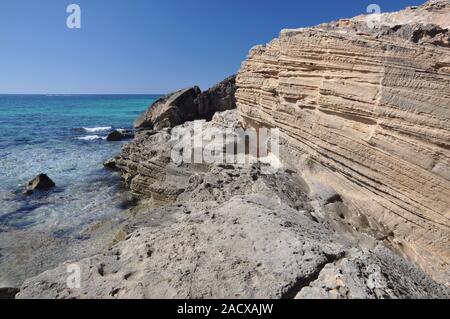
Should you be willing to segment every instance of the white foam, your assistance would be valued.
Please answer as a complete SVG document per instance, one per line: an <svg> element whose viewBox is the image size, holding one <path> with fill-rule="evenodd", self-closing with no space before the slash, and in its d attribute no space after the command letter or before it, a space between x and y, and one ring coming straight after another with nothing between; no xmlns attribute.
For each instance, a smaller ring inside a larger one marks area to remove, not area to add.
<svg viewBox="0 0 450 319"><path fill-rule="evenodd" d="M89 141L96 140L101 140L99 139L105 140L106 138L107 137L103 137L98 135L91 135L83 137L79 137L76 139L81 140Z"/></svg>
<svg viewBox="0 0 450 319"><path fill-rule="evenodd" d="M97 132L101 132L108 131L112 130L112 127L110 126L106 127L100 127L86 128L82 128L87 132L93 133Z"/></svg>

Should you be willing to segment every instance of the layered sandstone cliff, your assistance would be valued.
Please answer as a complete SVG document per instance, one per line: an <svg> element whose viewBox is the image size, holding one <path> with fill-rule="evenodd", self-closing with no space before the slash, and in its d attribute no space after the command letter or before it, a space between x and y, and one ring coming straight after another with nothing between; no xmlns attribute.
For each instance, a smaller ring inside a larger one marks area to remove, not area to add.
<svg viewBox="0 0 450 319"><path fill-rule="evenodd" d="M364 217L365 224L357 223L353 226L376 230L393 244L397 249L420 265L438 280L448 285L450 276L450 54L449 41L450 1L431 1L422 6L397 13L342 20L312 28L282 31L279 38L266 45L253 48L238 74L236 99L242 122L250 126L279 127L286 142L282 149L281 158L301 171L306 178L322 181L337 190L358 217Z"/></svg>

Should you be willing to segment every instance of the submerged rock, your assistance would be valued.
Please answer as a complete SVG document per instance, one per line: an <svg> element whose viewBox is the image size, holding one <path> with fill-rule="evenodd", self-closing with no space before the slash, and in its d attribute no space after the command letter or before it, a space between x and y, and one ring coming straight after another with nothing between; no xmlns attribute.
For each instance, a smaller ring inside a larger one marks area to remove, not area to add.
<svg viewBox="0 0 450 319"><path fill-rule="evenodd" d="M134 132L130 130L119 131L117 130L112 132L107 136L106 140L110 142L115 141L120 141L134 138Z"/></svg>
<svg viewBox="0 0 450 319"><path fill-rule="evenodd" d="M24 194L29 195L30 195L35 191L37 190L42 191L48 190L55 187L57 185L45 174L41 174L37 176L34 179L27 183L26 188L25 186Z"/></svg>

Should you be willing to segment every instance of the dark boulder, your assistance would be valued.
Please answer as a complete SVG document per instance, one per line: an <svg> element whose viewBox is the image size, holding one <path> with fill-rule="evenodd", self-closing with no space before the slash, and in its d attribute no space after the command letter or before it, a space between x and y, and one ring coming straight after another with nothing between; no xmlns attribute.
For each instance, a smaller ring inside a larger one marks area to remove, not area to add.
<svg viewBox="0 0 450 319"><path fill-rule="evenodd" d="M109 160L108 160L103 163L104 167L110 169L116 169L116 159L114 158Z"/></svg>
<svg viewBox="0 0 450 319"><path fill-rule="evenodd" d="M165 96L159 99L155 102L135 121L134 126L136 129L159 130L166 128L171 128L183 124L188 121L201 120L205 119L210 121L216 112L221 112L236 108L235 96L236 88L236 76L234 75L227 78L205 92L201 92L200 88L196 86L178 91Z"/></svg>
<svg viewBox="0 0 450 319"><path fill-rule="evenodd" d="M134 123L134 127L138 129L152 129L157 130L174 127L182 124L188 121L198 120L199 116L197 109L196 99L201 92L200 87L194 87L178 91L165 96L159 99L150 106L147 111L142 114Z"/></svg>
<svg viewBox="0 0 450 319"><path fill-rule="evenodd" d="M107 136L106 140L110 142L115 141L120 141L134 138L134 132L130 130L121 131L117 131L117 130L112 132Z"/></svg>
<svg viewBox="0 0 450 319"><path fill-rule="evenodd" d="M221 112L229 110L236 109L235 93L236 91L236 74L227 78L218 84L206 91L200 94L196 100L196 104L198 105L198 111L199 115L202 119L211 120L216 112Z"/></svg>
<svg viewBox="0 0 450 319"><path fill-rule="evenodd" d="M55 187L56 186L54 182L45 174L41 174L37 176L34 179L27 183L24 193L28 195L30 195L35 191L37 190L42 191L48 190Z"/></svg>

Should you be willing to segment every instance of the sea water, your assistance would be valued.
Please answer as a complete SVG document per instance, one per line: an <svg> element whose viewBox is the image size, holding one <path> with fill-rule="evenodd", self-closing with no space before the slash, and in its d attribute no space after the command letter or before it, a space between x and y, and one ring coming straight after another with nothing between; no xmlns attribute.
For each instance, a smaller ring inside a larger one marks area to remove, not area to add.
<svg viewBox="0 0 450 319"><path fill-rule="evenodd" d="M0 226L3 231L10 229L41 229L62 234L76 233L87 224L113 216L123 208L125 190L121 188L120 178L117 173L106 170L102 163L120 152L121 147L125 142L107 142L105 139L108 133L116 129L130 129L135 118L159 97L152 95L88 95L84 96L0 95ZM58 186L47 193L37 193L31 196L20 195L24 184L40 173L46 173Z"/></svg>

